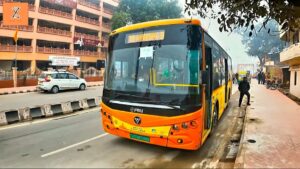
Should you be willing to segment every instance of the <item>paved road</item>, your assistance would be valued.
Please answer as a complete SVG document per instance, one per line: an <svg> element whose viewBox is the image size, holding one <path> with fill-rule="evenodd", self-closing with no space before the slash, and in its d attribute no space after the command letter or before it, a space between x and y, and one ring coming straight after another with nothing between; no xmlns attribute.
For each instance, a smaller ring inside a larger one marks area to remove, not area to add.
<svg viewBox="0 0 300 169"><path fill-rule="evenodd" d="M218 162L231 139L232 131L229 130L234 128L234 122L237 117L239 110L236 106L237 99L237 95L234 95L228 108L221 120L216 131L209 138L202 148L196 151L188 151L166 148L137 142L110 135L104 133L100 120L99 109L88 110L87 112L79 112L79 114L74 114L67 117L58 117L58 119L47 119L43 121L36 121L37 123L20 124L21 126L5 128L0 128L0 167L20 167L24 168L29 167L40 167L44 168L61 167L67 167L71 168L78 167L103 167L107 168L126 167L132 167L141 168L145 167L174 168L198 168L209 167L212 163Z"/></svg>
<svg viewBox="0 0 300 169"><path fill-rule="evenodd" d="M84 91L76 90L67 91L63 91L57 94L47 93L34 92L30 93L11 94L9 95L0 95L0 111L4 110L15 109L25 107L31 107L46 104L52 104L82 99L95 97L102 96L102 92L103 86L98 86L94 87L89 87L85 90Z"/></svg>

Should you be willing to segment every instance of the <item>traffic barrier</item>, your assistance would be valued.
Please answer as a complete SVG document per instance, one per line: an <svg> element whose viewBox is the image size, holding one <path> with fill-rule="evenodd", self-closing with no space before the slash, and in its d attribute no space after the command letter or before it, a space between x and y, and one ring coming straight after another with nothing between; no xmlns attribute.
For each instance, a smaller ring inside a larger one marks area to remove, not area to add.
<svg viewBox="0 0 300 169"><path fill-rule="evenodd" d="M92 99L87 99L87 103L89 108L96 107L97 106L96 99L94 98Z"/></svg>
<svg viewBox="0 0 300 169"><path fill-rule="evenodd" d="M80 105L81 108L84 109L88 109L89 107L88 102L87 104L87 99L84 99L79 101Z"/></svg>
<svg viewBox="0 0 300 169"><path fill-rule="evenodd" d="M63 113L62 106L61 104L54 104L56 105L51 105L51 109L53 113L53 116L60 115L64 114Z"/></svg>
<svg viewBox="0 0 300 169"><path fill-rule="evenodd" d="M35 108L30 108L30 116L32 119L41 118L46 116L43 111L42 108L43 107L33 107Z"/></svg>
<svg viewBox="0 0 300 169"><path fill-rule="evenodd" d="M71 102L64 102L66 103L62 103L61 105L63 113L64 114L68 114L73 112L72 105L71 107Z"/></svg>
<svg viewBox="0 0 300 169"><path fill-rule="evenodd" d="M7 124L10 124L15 123L20 121L20 119L19 115L18 110L12 110L10 111L6 111L5 114L7 122Z"/></svg>
<svg viewBox="0 0 300 169"><path fill-rule="evenodd" d="M34 119L54 116L72 113L73 112L85 109L87 109L100 106L99 105L99 98L97 97L95 98L85 99L77 101L67 102L62 103L58 104L49 105L47 104L40 106L33 107L29 108L30 107L21 108L17 110L12 110L4 111L0 112L0 126L14 123L22 121L28 121Z"/></svg>
<svg viewBox="0 0 300 169"><path fill-rule="evenodd" d="M7 125L7 121L6 117L5 112L0 112L0 126L3 125Z"/></svg>
<svg viewBox="0 0 300 169"><path fill-rule="evenodd" d="M40 108L42 109L42 113L46 116L44 117L48 117L53 116L53 112L51 108L52 108L51 105L44 105Z"/></svg>
<svg viewBox="0 0 300 169"><path fill-rule="evenodd" d="M32 119L30 113L30 108L26 107L27 108L21 108L18 110L19 116L21 120L21 121L25 121L30 120Z"/></svg>
<svg viewBox="0 0 300 169"><path fill-rule="evenodd" d="M80 105L80 102L78 101L73 101L72 100L71 105L73 111L78 111L82 109Z"/></svg>

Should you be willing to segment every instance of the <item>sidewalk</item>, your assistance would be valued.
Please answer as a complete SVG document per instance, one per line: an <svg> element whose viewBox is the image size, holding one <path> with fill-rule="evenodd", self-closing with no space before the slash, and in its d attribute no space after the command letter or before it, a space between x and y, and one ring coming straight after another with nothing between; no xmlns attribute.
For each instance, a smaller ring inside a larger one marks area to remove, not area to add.
<svg viewBox="0 0 300 169"><path fill-rule="evenodd" d="M244 129L241 141L239 153L235 164L235 168L300 168L300 106L278 91L266 89L264 85L258 85L256 80L251 85L251 93L253 97L251 105L248 109L246 116Z"/></svg>
<svg viewBox="0 0 300 169"><path fill-rule="evenodd" d="M9 88L0 88L0 95L11 94L22 93L31 92L35 92L36 90L36 86L25 86L27 87L23 87ZM103 81L98 81L96 82L86 82L88 83L88 87L97 86L103 85Z"/></svg>

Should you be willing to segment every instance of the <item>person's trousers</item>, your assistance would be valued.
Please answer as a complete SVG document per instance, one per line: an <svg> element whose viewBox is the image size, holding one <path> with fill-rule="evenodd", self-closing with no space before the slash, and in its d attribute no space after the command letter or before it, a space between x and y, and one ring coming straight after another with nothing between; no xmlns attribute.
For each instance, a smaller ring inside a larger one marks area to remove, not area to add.
<svg viewBox="0 0 300 169"><path fill-rule="evenodd" d="M245 94L247 97L247 104L250 104L250 93L248 92L240 92L239 105L240 107L244 96Z"/></svg>

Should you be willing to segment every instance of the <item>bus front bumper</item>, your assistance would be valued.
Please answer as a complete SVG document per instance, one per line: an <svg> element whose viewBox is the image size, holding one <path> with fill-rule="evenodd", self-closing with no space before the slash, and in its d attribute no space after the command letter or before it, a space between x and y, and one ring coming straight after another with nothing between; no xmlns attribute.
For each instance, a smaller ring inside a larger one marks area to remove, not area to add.
<svg viewBox="0 0 300 169"><path fill-rule="evenodd" d="M168 130L167 133L159 132L155 134L147 132L149 129L149 127L140 127L134 126L134 130L130 129L123 124L116 125L114 121L114 117L109 116L109 118L106 116L102 116L103 118L102 123L103 121L103 127L106 132L114 135L133 140L146 143L151 144L167 147L174 148L190 150L198 150L201 145L201 135L202 135L200 131L201 125L198 125L198 127L188 129L172 130L171 126L167 126ZM150 131L157 130L157 127L151 127Z"/></svg>

